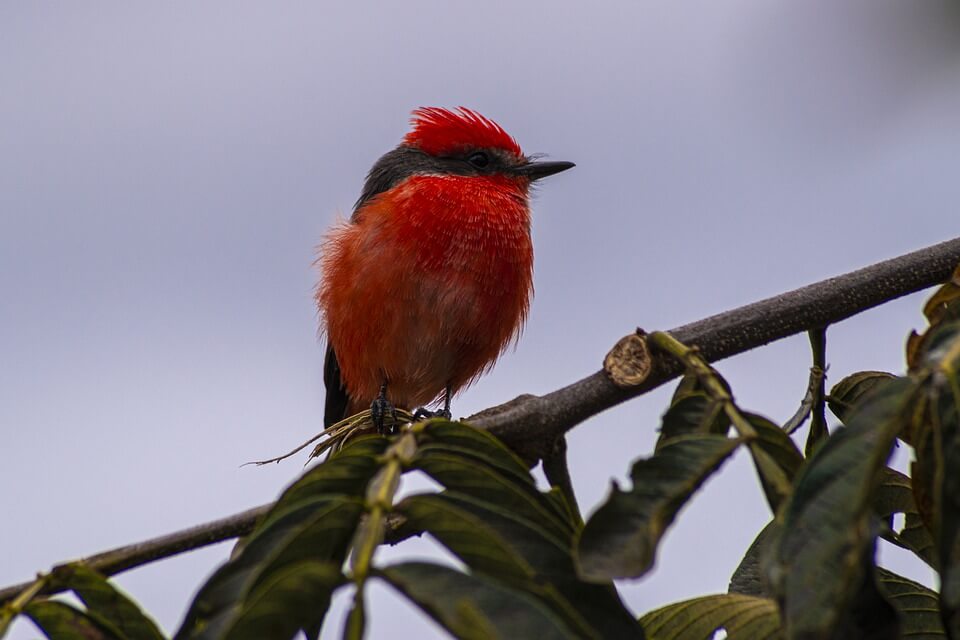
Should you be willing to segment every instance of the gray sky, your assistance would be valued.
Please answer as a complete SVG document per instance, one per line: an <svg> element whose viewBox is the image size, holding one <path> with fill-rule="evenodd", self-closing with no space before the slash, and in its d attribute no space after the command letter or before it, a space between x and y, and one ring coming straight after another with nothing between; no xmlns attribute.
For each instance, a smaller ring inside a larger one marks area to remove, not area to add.
<svg viewBox="0 0 960 640"><path fill-rule="evenodd" d="M413 107L467 105L498 121L530 152L578 163L576 169L545 181L535 200L536 299L520 346L453 405L461 416L525 393L544 393L595 371L611 344L634 328L664 329L958 235L956 156L960 143L960 23L950 1L724 2L516 3L292 3L218 2L179 4L1 3L0 18L0 413L5 526L0 531L0 584L18 583L51 564L220 517L270 500L300 472L300 459L265 468L238 468L241 463L284 451L321 429L322 359L312 299L314 247L338 214L348 213L371 163L401 140ZM676 599L725 590L729 574L769 514L748 460L740 456L708 484L668 534L654 574L624 585L624 597L638 614ZM572 471L583 508L591 512L636 456L650 453L667 388L607 412L576 429L570 439ZM804 390L808 361L806 339L800 336L720 364L743 406L781 420L793 412ZM860 369L902 370L902 339L920 320L921 296L913 296L830 329L830 380ZM194 590L229 550L222 545L127 573L118 579L169 632L175 629ZM437 629L379 585L372 590L370 638L409 637ZM427 540L383 552L381 559L436 556ZM883 559L896 569L928 582L923 570L884 549ZM338 598L325 637L338 637L344 602ZM19 622L11 637L33 637L31 626Z"/></svg>

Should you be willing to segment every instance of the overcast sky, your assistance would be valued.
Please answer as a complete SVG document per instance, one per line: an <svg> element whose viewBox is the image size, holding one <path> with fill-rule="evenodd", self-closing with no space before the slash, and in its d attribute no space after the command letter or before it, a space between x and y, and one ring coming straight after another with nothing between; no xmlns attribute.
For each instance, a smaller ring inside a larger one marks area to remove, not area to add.
<svg viewBox="0 0 960 640"><path fill-rule="evenodd" d="M728 0L717 2L336 3L1 3L0 18L0 415L4 525L0 530L0 586L24 580L52 564L199 523L269 501L300 472L301 458L263 469L239 464L283 452L322 428L322 357L312 299L314 247L338 215L348 214L370 164L400 141L415 106L469 106L500 122L528 152L576 162L578 168L544 181L535 199L536 297L522 341L486 378L455 400L453 413L464 416L524 393L544 393L594 372L612 343L635 328L666 329L955 236L960 228L957 152L960 147L960 22L953 2ZM623 585L624 598L638 614L673 600L725 590L730 573L769 513L748 459L740 455L706 486L669 533L652 575ZM590 513L637 456L649 454L671 389L663 389L583 423L570 436L572 474L584 509ZM860 369L902 370L905 334L921 323L922 296L912 296L831 328L827 339L831 381ZM719 364L743 406L781 421L793 413L804 391L809 361L805 337L796 337ZM169 631L175 630L195 589L229 551L224 544L123 574L118 580ZM440 635L439 630L379 585L372 590L370 639ZM382 553L380 560L438 555L429 541L419 540ZM929 584L929 574L884 549L886 563ZM339 597L324 637L339 637L344 601ZM19 622L11 637L34 637L32 626Z"/></svg>

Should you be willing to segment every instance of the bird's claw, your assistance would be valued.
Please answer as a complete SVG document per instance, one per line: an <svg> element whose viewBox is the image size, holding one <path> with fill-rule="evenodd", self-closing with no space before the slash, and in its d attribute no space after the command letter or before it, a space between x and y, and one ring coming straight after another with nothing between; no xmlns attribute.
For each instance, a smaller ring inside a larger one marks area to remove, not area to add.
<svg viewBox="0 0 960 640"><path fill-rule="evenodd" d="M451 420L451 412L448 407L436 411L432 411L420 406L414 411L413 418L415 421L419 421L434 418L443 418L447 420Z"/></svg>
<svg viewBox="0 0 960 640"><path fill-rule="evenodd" d="M379 434L384 435L393 433L398 422L395 406L383 396L378 396L371 404L370 411L373 424ZM388 429L385 423L385 420L388 415L393 419Z"/></svg>

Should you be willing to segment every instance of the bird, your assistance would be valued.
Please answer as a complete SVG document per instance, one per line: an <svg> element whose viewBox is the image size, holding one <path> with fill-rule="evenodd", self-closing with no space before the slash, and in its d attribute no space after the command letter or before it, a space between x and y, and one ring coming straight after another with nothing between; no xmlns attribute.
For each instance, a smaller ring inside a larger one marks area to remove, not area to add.
<svg viewBox="0 0 960 640"><path fill-rule="evenodd" d="M334 226L320 242L318 261L320 277L314 294L327 344L324 365L325 402L324 423L326 428L369 407L375 428L384 433L384 420L399 407L415 410L414 417L451 416L451 398L479 378L518 337L530 310L533 288L530 194L534 182L574 167L574 163L524 155L517 141L494 121L469 108L420 107L412 112L410 127L398 146L380 157L369 171L350 219ZM432 411L427 408L442 403L442 409Z"/></svg>

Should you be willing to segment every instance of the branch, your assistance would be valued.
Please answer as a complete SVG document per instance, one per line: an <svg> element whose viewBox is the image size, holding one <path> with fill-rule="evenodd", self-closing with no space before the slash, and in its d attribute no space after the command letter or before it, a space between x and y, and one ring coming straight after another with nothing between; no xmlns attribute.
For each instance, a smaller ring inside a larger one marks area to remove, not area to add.
<svg viewBox="0 0 960 640"><path fill-rule="evenodd" d="M673 329L669 333L686 345L698 347L701 356L711 363L798 333L827 326L889 301L948 280L954 268L960 261L960 237L924 249ZM674 358L655 358L652 372L643 384L626 389L614 385L602 370L579 381L543 396L525 395L477 414L468 419L473 425L487 429L528 461L534 462L552 454L556 439L590 417L668 382L682 373L682 366ZM112 575L131 568L248 533L271 505L264 505L232 516L171 534L88 557L83 562L105 575ZM0 590L0 605L10 600L33 583L25 583Z"/></svg>
<svg viewBox="0 0 960 640"><path fill-rule="evenodd" d="M889 301L946 281L960 261L960 237L914 252L707 318L669 331L679 342L696 347L707 361L714 362L798 333L827 326ZM543 396L522 396L508 403L483 411L467 419L472 424L489 430L523 458L533 462L549 454L555 439L590 417L668 382L682 373L682 366L672 358L654 358L654 369L642 385L626 389L614 385L603 370Z"/></svg>
<svg viewBox="0 0 960 640"><path fill-rule="evenodd" d="M254 529L255 522L272 507L272 503L250 509L230 516L186 529L83 558L79 562L107 576L113 575L129 569L216 543L245 535ZM33 583L24 583L0 590L0 606L11 600L20 592ZM56 591L45 587L40 593L51 593Z"/></svg>

